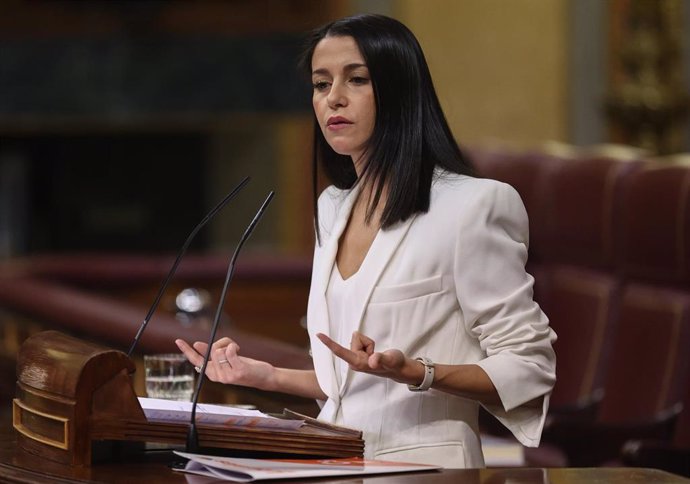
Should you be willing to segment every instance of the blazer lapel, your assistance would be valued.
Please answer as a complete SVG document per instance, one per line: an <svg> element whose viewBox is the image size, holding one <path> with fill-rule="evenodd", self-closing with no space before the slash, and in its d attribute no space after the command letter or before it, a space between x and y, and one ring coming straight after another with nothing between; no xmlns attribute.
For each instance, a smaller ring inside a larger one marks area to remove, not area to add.
<svg viewBox="0 0 690 484"><path fill-rule="evenodd" d="M324 238L322 247L317 246L314 257L314 269L310 291L308 322L310 331L312 356L317 378L325 393L332 399L338 399L339 395L336 383L334 361L335 355L314 335L319 332L329 334L330 323L326 296L326 292L337 253L339 240L348 222L350 213L359 191L359 186L355 186L344 198L339 207L330 233Z"/></svg>
<svg viewBox="0 0 690 484"><path fill-rule="evenodd" d="M311 290L324 299L330 277L337 253L339 240L348 222L352 207L359 191L359 187L357 184L343 200L338 210L331 232L328 234L323 246L318 247L315 255L314 266L316 271L313 275L314 279L311 286ZM328 320L326 319L320 322L325 322L325 329L328 328Z"/></svg>
<svg viewBox="0 0 690 484"><path fill-rule="evenodd" d="M357 320L357 328L361 329L364 314L372 293L385 269L406 235L416 216L414 215L407 220L387 230L380 229L368 252L362 265L356 275L355 294L354 300L356 304L351 315ZM339 393L342 395L351 378L353 370L348 368L347 376L343 379Z"/></svg>

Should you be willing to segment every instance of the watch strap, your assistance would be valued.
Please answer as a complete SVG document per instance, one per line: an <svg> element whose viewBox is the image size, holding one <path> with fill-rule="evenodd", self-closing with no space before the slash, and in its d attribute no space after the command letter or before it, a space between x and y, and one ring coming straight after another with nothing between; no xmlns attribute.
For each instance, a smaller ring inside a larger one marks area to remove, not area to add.
<svg viewBox="0 0 690 484"><path fill-rule="evenodd" d="M426 391L430 389L434 379L435 371L434 363L430 359L426 357L419 357L414 359L421 362L424 366L425 370L423 381L418 385L408 384L408 389L415 392Z"/></svg>

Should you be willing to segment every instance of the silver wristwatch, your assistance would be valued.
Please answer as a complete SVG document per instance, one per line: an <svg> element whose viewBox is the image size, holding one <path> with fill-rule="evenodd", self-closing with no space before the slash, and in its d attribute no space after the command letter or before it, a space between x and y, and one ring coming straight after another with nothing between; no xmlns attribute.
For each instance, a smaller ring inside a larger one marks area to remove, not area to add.
<svg viewBox="0 0 690 484"><path fill-rule="evenodd" d="M408 384L408 390L415 392L426 391L430 389L434 379L435 369L434 364L429 358L425 357L414 358L423 364L425 368L425 372L423 380L420 385L414 385Z"/></svg>

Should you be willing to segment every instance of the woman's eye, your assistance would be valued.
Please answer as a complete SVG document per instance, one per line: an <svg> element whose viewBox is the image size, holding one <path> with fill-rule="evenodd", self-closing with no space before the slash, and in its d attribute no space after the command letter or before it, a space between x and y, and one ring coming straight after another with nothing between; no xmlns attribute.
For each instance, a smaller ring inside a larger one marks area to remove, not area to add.
<svg viewBox="0 0 690 484"><path fill-rule="evenodd" d="M352 77L350 81L355 84L360 85L365 84L369 82L369 79L365 77L357 76L353 77Z"/></svg>
<svg viewBox="0 0 690 484"><path fill-rule="evenodd" d="M313 86L314 90L321 91L322 91L328 88L328 83L325 81L315 81L317 82L313 82Z"/></svg>

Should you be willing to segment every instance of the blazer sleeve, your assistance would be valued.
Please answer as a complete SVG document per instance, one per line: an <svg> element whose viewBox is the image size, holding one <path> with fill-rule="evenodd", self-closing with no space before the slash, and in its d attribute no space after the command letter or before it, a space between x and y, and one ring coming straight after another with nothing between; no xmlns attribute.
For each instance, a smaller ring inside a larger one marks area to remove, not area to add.
<svg viewBox="0 0 690 484"><path fill-rule="evenodd" d="M486 189L477 192L464 209L456 244L454 274L457 296L468 332L477 338L485 356L478 364L487 374L497 389L502 405L485 405L486 409L499 419L523 445L538 446L548 407L550 394L555 382L555 354L551 345L557 337L549 326L547 318L533 298L533 279L525 270L528 245L528 218L523 204L517 192L508 185L486 180Z"/></svg>

